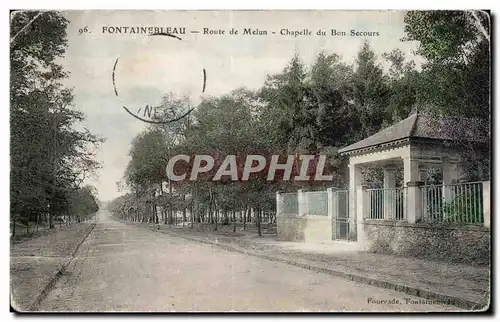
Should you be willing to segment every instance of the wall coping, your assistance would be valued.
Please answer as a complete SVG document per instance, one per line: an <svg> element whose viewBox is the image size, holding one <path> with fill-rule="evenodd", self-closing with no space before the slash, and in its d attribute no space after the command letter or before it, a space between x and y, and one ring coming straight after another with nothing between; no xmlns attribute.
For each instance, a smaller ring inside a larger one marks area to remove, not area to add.
<svg viewBox="0 0 500 322"><path fill-rule="evenodd" d="M482 231L489 232L490 228L482 226L468 225L451 224L445 223L447 224L431 223L409 223L405 221L378 220L369 219L365 219L363 223L366 225L375 225L384 226L403 227L418 228L427 229L438 229L459 230L478 231Z"/></svg>
<svg viewBox="0 0 500 322"><path fill-rule="evenodd" d="M297 214L288 214L282 213L278 215L277 214L277 218L288 217L294 218L297 217L301 217Z"/></svg>
<svg viewBox="0 0 500 322"><path fill-rule="evenodd" d="M303 215L285 214L280 214L282 215L278 215L277 218L287 218L306 219L319 219L330 220L330 218L329 216L311 215Z"/></svg>

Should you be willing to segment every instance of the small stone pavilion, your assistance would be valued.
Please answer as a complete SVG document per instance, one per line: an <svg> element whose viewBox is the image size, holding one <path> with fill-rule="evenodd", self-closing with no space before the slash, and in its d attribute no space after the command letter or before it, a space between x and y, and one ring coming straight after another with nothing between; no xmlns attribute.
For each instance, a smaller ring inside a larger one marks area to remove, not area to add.
<svg viewBox="0 0 500 322"><path fill-rule="evenodd" d="M349 156L349 167L350 213L357 217L358 223L363 220L363 204L355 201L363 188L362 183L361 165L370 164L384 168L384 189L396 188L396 168L403 165L404 171L404 185L406 189L405 205L406 209L406 219L408 223L415 223L420 217L422 212L418 186L422 185L424 180L423 175L427 168L441 168L443 175L443 185L451 184L460 180L464 174L460 166L463 149L463 144L457 144L457 141L483 144L487 143L488 135L481 132L483 128L479 120L463 118L439 117L416 113L403 120L373 135L339 150L340 154ZM358 224L358 237L360 228Z"/></svg>

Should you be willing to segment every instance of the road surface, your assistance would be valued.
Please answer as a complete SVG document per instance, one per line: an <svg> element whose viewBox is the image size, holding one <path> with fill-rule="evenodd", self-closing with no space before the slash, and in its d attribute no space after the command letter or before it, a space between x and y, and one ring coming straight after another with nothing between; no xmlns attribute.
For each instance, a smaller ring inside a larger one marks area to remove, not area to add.
<svg viewBox="0 0 500 322"><path fill-rule="evenodd" d="M68 268L68 273L62 277L40 306L39 311L97 311L101 312L118 311L138 312L151 311L247 311L262 311L267 312L288 311L454 311L458 308L436 304L425 304L408 301L422 301L423 299L392 291L358 283L289 265L257 258L207 245L128 225L114 220L106 210L99 212L99 223L80 248L75 259Z"/></svg>

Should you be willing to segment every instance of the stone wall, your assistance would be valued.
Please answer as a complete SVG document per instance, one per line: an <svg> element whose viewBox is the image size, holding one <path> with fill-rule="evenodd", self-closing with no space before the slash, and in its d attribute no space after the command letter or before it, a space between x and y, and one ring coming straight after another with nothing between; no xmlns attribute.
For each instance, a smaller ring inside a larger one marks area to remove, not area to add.
<svg viewBox="0 0 500 322"><path fill-rule="evenodd" d="M286 241L300 241L307 242L312 241L316 242L327 241L332 241L332 227L331 218L328 216L309 216L311 215L303 216L281 215L277 217L277 236L279 240Z"/></svg>
<svg viewBox="0 0 500 322"><path fill-rule="evenodd" d="M410 256L429 259L477 265L485 265L489 263L490 259L490 228L471 226L440 226L420 223L416 224L410 224L402 222L369 220L365 220L363 230L366 249L373 252L390 253L403 256Z"/></svg>

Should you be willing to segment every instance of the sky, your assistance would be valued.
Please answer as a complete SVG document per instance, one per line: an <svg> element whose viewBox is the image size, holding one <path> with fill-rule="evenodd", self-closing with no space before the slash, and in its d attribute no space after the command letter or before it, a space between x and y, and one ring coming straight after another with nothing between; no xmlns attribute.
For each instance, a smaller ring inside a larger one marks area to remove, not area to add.
<svg viewBox="0 0 500 322"><path fill-rule="evenodd" d="M321 51L339 54L346 63L354 63L356 55L364 40L368 40L372 48L381 61L381 54L398 48L405 53L408 59L420 64L421 58L412 54L417 45L413 42L401 42L404 32L403 11L91 11L75 11L61 12L70 22L68 29L68 45L65 57L60 62L71 75L64 83L74 88L75 106L86 114L86 119L82 124L93 133L101 136L107 140L101 145L97 158L103 165L98 177L87 181L97 188L100 200L108 201L122 194L115 183L120 180L130 158L128 153L132 139L148 125L130 115L121 107L125 105L135 112L147 104L154 106L165 92L189 96L195 105L205 95L221 95L243 86L254 90L263 85L266 75L280 72L295 53L309 65ZM132 28L135 32L138 27L156 27L185 29L185 34L176 34L181 40L169 37L151 37L146 34L130 33ZM118 57L114 79L120 97L115 96L112 80L113 67ZM242 34L247 27L258 33L266 31L267 35ZM206 89L202 94L204 68L207 74ZM316 35L319 29L325 31L326 35ZM228 33L233 27L239 34ZM205 35L205 27L213 33ZM307 35L292 35L296 31ZM336 29L336 35L332 37L332 29ZM122 27L119 34L116 27Z"/></svg>

